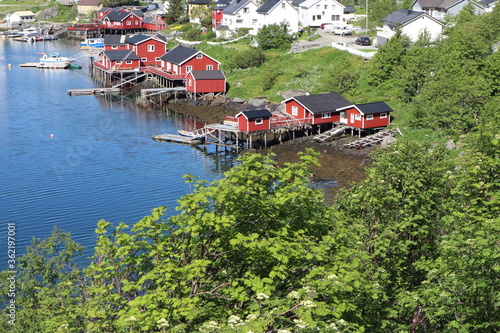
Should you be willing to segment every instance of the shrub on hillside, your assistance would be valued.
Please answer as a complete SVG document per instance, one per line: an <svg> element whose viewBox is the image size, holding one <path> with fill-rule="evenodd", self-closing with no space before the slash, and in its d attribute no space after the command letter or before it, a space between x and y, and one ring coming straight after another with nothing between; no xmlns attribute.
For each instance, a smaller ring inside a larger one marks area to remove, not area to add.
<svg viewBox="0 0 500 333"><path fill-rule="evenodd" d="M257 36L257 40L260 47L264 50L273 49L278 49L283 50L291 47L292 41L292 36L289 35L287 26L283 23L280 24L265 25L258 31Z"/></svg>
<svg viewBox="0 0 500 333"><path fill-rule="evenodd" d="M233 53L227 57L224 63L224 70L229 71L233 71L238 69L242 69L260 66L265 60L265 56L261 49L252 47L243 51Z"/></svg>

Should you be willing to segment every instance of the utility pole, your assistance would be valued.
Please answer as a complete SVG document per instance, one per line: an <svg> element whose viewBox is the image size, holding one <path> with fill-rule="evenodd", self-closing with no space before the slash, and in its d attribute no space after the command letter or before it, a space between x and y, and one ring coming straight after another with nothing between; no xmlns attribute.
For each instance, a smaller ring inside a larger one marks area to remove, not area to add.
<svg viewBox="0 0 500 333"><path fill-rule="evenodd" d="M366 0L366 34L368 34L368 0Z"/></svg>

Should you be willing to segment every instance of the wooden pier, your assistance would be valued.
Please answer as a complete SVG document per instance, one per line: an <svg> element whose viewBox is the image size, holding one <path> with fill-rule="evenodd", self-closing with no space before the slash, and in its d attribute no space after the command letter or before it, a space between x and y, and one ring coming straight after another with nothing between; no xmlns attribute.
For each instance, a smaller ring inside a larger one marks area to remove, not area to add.
<svg viewBox="0 0 500 333"><path fill-rule="evenodd" d="M392 136L399 132L399 129L395 128L397 129L385 129L376 133L357 140L353 142L344 145L344 147L349 148L363 148L379 144L383 141L385 137Z"/></svg>
<svg viewBox="0 0 500 333"><path fill-rule="evenodd" d="M202 140L190 138L185 136L170 134L163 134L159 135L156 135L152 137L153 140L158 141L170 142L186 144L194 145L198 145L202 144Z"/></svg>
<svg viewBox="0 0 500 333"><path fill-rule="evenodd" d="M71 96L95 95L114 94L120 93L120 91L122 91L118 88L87 88L83 89L69 89L67 93Z"/></svg>

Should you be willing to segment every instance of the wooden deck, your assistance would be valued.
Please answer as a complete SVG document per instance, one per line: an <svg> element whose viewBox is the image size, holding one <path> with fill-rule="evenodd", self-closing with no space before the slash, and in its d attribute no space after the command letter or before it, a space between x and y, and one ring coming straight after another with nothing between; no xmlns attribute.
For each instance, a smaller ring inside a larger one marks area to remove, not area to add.
<svg viewBox="0 0 500 333"><path fill-rule="evenodd" d="M71 96L95 95L112 94L120 93L120 91L122 91L118 88L88 88L84 89L69 89L67 93Z"/></svg>
<svg viewBox="0 0 500 333"><path fill-rule="evenodd" d="M349 148L363 148L379 144L383 141L385 137L392 136L393 136L400 131L396 128L397 129L388 129L382 130L372 135L370 135L350 143L344 145L344 147Z"/></svg>

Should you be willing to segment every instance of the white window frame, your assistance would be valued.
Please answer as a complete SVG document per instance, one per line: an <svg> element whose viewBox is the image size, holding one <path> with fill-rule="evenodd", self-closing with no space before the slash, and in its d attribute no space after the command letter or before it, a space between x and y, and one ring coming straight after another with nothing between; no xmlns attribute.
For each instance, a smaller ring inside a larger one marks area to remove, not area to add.
<svg viewBox="0 0 500 333"><path fill-rule="evenodd" d="M206 70L213 70L213 65L207 65L206 68Z"/></svg>
<svg viewBox="0 0 500 333"><path fill-rule="evenodd" d="M148 52L154 52L155 50L155 45L148 45Z"/></svg>
<svg viewBox="0 0 500 333"><path fill-rule="evenodd" d="M387 118L387 113L381 113L380 116L380 118Z"/></svg>
<svg viewBox="0 0 500 333"><path fill-rule="evenodd" d="M360 121L361 119L361 115L359 114L355 114L355 119L356 121Z"/></svg>
<svg viewBox="0 0 500 333"><path fill-rule="evenodd" d="M148 59L146 58L141 58L141 61L148 61Z"/></svg>
<svg viewBox="0 0 500 333"><path fill-rule="evenodd" d="M200 59L204 56L200 53L198 53L196 56L197 59Z"/></svg>
<svg viewBox="0 0 500 333"><path fill-rule="evenodd" d="M331 112L326 112L322 113L322 119L326 119L331 118Z"/></svg>
<svg viewBox="0 0 500 333"><path fill-rule="evenodd" d="M192 66L186 66L186 73L190 73L193 69Z"/></svg>
<svg viewBox="0 0 500 333"><path fill-rule="evenodd" d="M127 64L131 64L134 62L131 60L126 60L125 64L126 63Z"/></svg>
<svg viewBox="0 0 500 333"><path fill-rule="evenodd" d="M366 114L366 120L368 121L369 120L373 120L373 115L372 114L368 114L367 116Z"/></svg>
<svg viewBox="0 0 500 333"><path fill-rule="evenodd" d="M298 106L292 106L291 111L292 116L298 116Z"/></svg>
<svg viewBox="0 0 500 333"><path fill-rule="evenodd" d="M263 123L263 118L256 118L255 120L255 124L258 125L262 125Z"/></svg>

